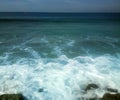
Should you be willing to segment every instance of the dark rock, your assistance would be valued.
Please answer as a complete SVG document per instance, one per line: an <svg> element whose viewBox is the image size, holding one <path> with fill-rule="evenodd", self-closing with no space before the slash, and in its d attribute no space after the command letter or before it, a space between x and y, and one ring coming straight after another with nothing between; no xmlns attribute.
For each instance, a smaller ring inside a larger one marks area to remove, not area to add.
<svg viewBox="0 0 120 100"><path fill-rule="evenodd" d="M22 94L4 94L0 96L0 100L24 100L24 98Z"/></svg>
<svg viewBox="0 0 120 100"><path fill-rule="evenodd" d="M99 86L93 83L92 84L88 84L85 89L85 91L86 91L99 88Z"/></svg>
<svg viewBox="0 0 120 100"><path fill-rule="evenodd" d="M108 93L109 92L113 92L118 93L118 90L117 89L107 88Z"/></svg>
<svg viewBox="0 0 120 100"><path fill-rule="evenodd" d="M102 100L120 100L120 93L115 94L105 93L103 96Z"/></svg>

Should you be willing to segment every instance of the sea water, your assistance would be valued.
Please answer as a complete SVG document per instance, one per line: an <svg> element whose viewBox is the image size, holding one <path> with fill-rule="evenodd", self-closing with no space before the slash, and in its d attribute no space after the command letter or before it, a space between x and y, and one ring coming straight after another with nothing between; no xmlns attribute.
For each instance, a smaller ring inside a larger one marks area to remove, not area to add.
<svg viewBox="0 0 120 100"><path fill-rule="evenodd" d="M91 98L95 97L99 98L103 96L103 94L107 92L106 88L112 88L120 90L120 45L120 21L112 19L113 20L101 19L97 19L81 20L77 21L77 18L67 21L65 21L69 19L61 19L64 21L59 21L59 17L55 21L53 17L52 21L43 21L39 20L31 21L21 21L17 20L9 21L0 21L0 94L13 93L21 93L29 100L80 100L83 98ZM97 84L100 88L95 90L91 90L85 93L85 89L87 85L92 83Z"/></svg>

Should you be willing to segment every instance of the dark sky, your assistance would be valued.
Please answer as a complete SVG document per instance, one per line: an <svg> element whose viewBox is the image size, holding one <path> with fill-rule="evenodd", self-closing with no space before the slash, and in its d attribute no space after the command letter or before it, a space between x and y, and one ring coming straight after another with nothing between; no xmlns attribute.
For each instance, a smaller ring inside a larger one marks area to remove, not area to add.
<svg viewBox="0 0 120 100"><path fill-rule="evenodd" d="M120 0L0 0L0 12L120 12Z"/></svg>

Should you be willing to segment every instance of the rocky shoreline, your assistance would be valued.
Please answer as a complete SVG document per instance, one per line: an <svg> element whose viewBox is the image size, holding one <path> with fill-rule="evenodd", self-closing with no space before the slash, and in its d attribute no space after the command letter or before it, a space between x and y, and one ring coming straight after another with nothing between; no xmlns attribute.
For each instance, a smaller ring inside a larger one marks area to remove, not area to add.
<svg viewBox="0 0 120 100"><path fill-rule="evenodd" d="M83 97L84 98L80 98L77 100L120 100L120 94L117 89L110 88L106 88L106 90L109 92L104 93L104 95L100 98L95 97L89 98L91 97L87 98ZM0 96L0 100L29 100L27 99L20 93L16 94L4 94ZM97 84L91 83L92 84L88 84L84 90L85 91L84 94L92 90L99 89L100 88ZM43 92L43 91L44 90L40 91Z"/></svg>
<svg viewBox="0 0 120 100"><path fill-rule="evenodd" d="M83 98L83 100L120 100L120 94L117 89L110 88L106 88L106 91L108 92L104 93L104 95L100 98L95 97L93 98ZM85 93L90 92L88 91L99 89L100 88L97 84L91 83L92 84L88 84L85 89L85 91L84 89ZM80 100L81 100L81 99L80 98Z"/></svg>

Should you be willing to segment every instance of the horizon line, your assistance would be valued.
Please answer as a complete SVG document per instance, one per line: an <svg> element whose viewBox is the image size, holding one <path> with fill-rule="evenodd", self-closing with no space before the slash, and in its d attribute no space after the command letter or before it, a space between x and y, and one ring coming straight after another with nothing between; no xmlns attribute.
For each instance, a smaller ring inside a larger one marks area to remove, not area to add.
<svg viewBox="0 0 120 100"><path fill-rule="evenodd" d="M20 11L16 12L18 11L3 11L5 12L1 11L0 12L1 13L120 13L120 12L37 12L39 11L34 12L28 11L29 12L26 11L22 11L24 12Z"/></svg>

